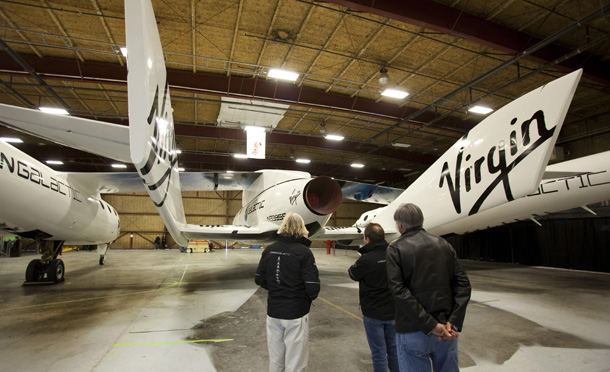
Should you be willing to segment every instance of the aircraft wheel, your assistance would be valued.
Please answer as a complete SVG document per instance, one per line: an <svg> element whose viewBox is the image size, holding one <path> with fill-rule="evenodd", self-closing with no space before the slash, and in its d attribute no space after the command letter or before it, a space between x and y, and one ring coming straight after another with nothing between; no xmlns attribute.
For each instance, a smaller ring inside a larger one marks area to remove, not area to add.
<svg viewBox="0 0 610 372"><path fill-rule="evenodd" d="M64 281L65 267L64 263L60 258L51 260L47 269L47 277L48 279L57 283Z"/></svg>
<svg viewBox="0 0 610 372"><path fill-rule="evenodd" d="M192 249L191 248L187 248L186 251L186 253L192 253Z"/></svg>
<svg viewBox="0 0 610 372"><path fill-rule="evenodd" d="M209 248L205 248L204 253L209 253L210 251L210 249Z"/></svg>
<svg viewBox="0 0 610 372"><path fill-rule="evenodd" d="M43 265L39 259L35 259L30 262L26 270L26 282L36 282L41 281L44 277L45 271Z"/></svg>
<svg viewBox="0 0 610 372"><path fill-rule="evenodd" d="M104 265L105 261L105 257L104 255L100 255L99 261L99 265Z"/></svg>

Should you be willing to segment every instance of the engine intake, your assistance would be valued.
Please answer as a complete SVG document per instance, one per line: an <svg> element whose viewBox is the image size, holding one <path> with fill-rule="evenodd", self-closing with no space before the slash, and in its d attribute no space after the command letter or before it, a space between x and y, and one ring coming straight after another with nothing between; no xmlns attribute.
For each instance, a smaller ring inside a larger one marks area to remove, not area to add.
<svg viewBox="0 0 610 372"><path fill-rule="evenodd" d="M326 215L334 213L340 206L343 198L341 188L336 181L329 177L322 176L311 180L305 187L304 194L305 205L314 213L320 215Z"/></svg>

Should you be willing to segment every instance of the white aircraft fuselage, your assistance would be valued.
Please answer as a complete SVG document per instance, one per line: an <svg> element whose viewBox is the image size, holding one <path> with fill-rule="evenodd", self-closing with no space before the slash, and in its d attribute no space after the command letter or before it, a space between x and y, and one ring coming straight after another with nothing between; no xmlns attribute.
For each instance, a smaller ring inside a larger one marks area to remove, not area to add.
<svg viewBox="0 0 610 372"><path fill-rule="evenodd" d="M8 233L30 238L41 238L47 240L64 241L64 244L83 245L93 245L113 242L117 237L120 230L120 222L117 212L97 194L91 193L82 186L72 181L65 175L54 170L5 142L0 141L0 173L3 180L0 185L0 229Z"/></svg>

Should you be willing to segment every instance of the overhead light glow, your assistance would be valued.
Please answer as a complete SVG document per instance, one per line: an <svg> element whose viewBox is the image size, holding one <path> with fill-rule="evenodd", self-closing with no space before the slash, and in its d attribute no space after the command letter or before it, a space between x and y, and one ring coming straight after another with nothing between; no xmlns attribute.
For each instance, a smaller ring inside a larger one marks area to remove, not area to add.
<svg viewBox="0 0 610 372"><path fill-rule="evenodd" d="M307 159L300 158L295 160L297 161L295 162L300 163L307 164L311 162L311 160Z"/></svg>
<svg viewBox="0 0 610 372"><path fill-rule="evenodd" d="M492 109L487 107L481 106L473 106L475 107L471 107L468 111L473 113L485 115L488 114L494 110Z"/></svg>
<svg viewBox="0 0 610 372"><path fill-rule="evenodd" d="M127 57L127 48L125 47L121 47L120 50L123 56L126 57Z"/></svg>
<svg viewBox="0 0 610 372"><path fill-rule="evenodd" d="M249 157L245 154L234 154L234 156L233 154L234 158L243 159L245 159Z"/></svg>
<svg viewBox="0 0 610 372"><path fill-rule="evenodd" d="M353 163L352 162L351 167L356 168L363 168L364 166L364 164L358 163Z"/></svg>
<svg viewBox="0 0 610 372"><path fill-rule="evenodd" d="M181 167L180 167L176 169L180 172L184 172L185 170L185 168Z"/></svg>
<svg viewBox="0 0 610 372"><path fill-rule="evenodd" d="M397 143L392 143L392 146L396 147L407 148L411 146L410 144L399 143L395 142Z"/></svg>
<svg viewBox="0 0 610 372"><path fill-rule="evenodd" d="M127 165L123 164L112 164L112 167L115 168L127 168Z"/></svg>
<svg viewBox="0 0 610 372"><path fill-rule="evenodd" d="M46 162L47 164L58 165L62 165L65 164L61 161L57 160L47 160Z"/></svg>
<svg viewBox="0 0 610 372"><path fill-rule="evenodd" d="M6 137L0 137L0 141L7 143L23 143L23 141L22 140L18 138Z"/></svg>
<svg viewBox="0 0 610 372"><path fill-rule="evenodd" d="M39 107L39 110L46 113L57 115L69 115L68 111L62 108L44 107Z"/></svg>
<svg viewBox="0 0 610 372"><path fill-rule="evenodd" d="M344 136L338 135L326 135L325 137L327 140L340 141L344 140Z"/></svg>
<svg viewBox="0 0 610 372"><path fill-rule="evenodd" d="M232 170L227 170L226 173L234 173L234 171Z"/></svg>
<svg viewBox="0 0 610 372"><path fill-rule="evenodd" d="M387 97L402 99L409 95L408 94L407 92L395 89L386 89L380 94Z"/></svg>
<svg viewBox="0 0 610 372"><path fill-rule="evenodd" d="M179 149L175 149L174 153L176 154L180 154L183 152Z"/></svg>
<svg viewBox="0 0 610 372"><path fill-rule="evenodd" d="M273 78L281 79L282 80L293 81L293 82L297 80L299 76L299 74L294 72L280 69L270 69L268 73L268 77Z"/></svg>
<svg viewBox="0 0 610 372"><path fill-rule="evenodd" d="M254 131L256 132L265 131L266 128L265 127L253 126L246 126L245 129L247 131Z"/></svg>

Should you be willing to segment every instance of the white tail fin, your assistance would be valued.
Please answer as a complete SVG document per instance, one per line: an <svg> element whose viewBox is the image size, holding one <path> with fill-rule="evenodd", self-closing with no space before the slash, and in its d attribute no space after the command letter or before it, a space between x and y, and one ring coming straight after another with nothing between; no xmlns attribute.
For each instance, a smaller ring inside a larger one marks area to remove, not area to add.
<svg viewBox="0 0 610 372"><path fill-rule="evenodd" d="M458 141L403 193L373 220L386 228L394 227L393 213L402 203L416 203L422 210L425 217L425 227L429 229L479 212L533 192L538 186L551 154L582 72L578 70L533 91L508 104L485 119Z"/></svg>
<svg viewBox="0 0 610 372"><path fill-rule="evenodd" d="M173 117L163 53L154 14L150 0L125 0L126 36L127 41L129 125L131 158L139 173L169 232L179 245L186 245L187 241L181 234L180 226L186 222L182 202L175 144Z"/></svg>

